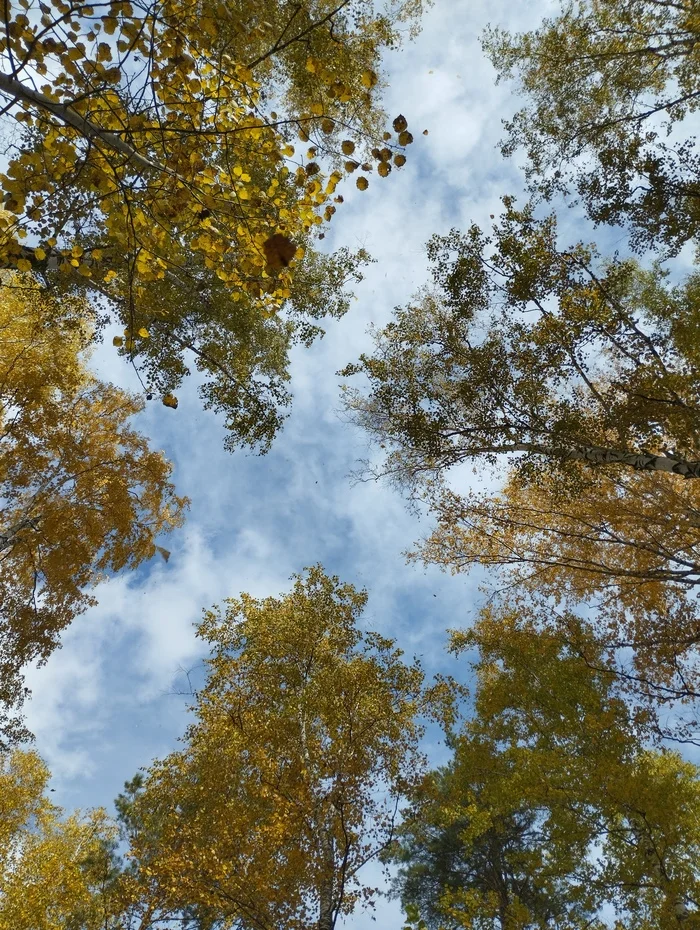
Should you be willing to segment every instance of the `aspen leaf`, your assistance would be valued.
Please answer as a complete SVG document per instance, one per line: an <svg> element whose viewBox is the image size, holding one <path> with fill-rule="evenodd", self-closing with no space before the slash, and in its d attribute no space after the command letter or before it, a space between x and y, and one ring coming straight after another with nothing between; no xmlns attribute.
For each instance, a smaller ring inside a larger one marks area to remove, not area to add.
<svg viewBox="0 0 700 930"><path fill-rule="evenodd" d="M380 162L377 168L378 174L382 177L386 177L390 174L391 170L391 165L386 162Z"/></svg>
<svg viewBox="0 0 700 930"><path fill-rule="evenodd" d="M352 173L359 167L359 163L355 161L346 161L344 165L345 169L348 173Z"/></svg>
<svg viewBox="0 0 700 930"><path fill-rule="evenodd" d="M114 336L112 342L113 346L118 347L119 347L123 346L124 340L122 336Z"/></svg>
<svg viewBox="0 0 700 930"><path fill-rule="evenodd" d="M393 120L393 128L396 133L400 133L407 129L407 121L405 117L401 114Z"/></svg>
<svg viewBox="0 0 700 930"><path fill-rule="evenodd" d="M402 167L406 162L406 157L403 153L399 153L395 155L393 160L395 165L398 167Z"/></svg>
<svg viewBox="0 0 700 930"><path fill-rule="evenodd" d="M279 269L283 267L287 267L297 252L297 246L287 237L281 233L277 233L269 238L264 242L263 247L267 262L270 267L274 269Z"/></svg>
<svg viewBox="0 0 700 930"><path fill-rule="evenodd" d="M34 250L34 255L37 260L40 261L44 260L46 257L46 251L42 248L39 247Z"/></svg>
<svg viewBox="0 0 700 930"><path fill-rule="evenodd" d="M372 69L367 69L362 73L361 80L362 84L367 88L371 88L375 86L378 80L378 75Z"/></svg>
<svg viewBox="0 0 700 930"><path fill-rule="evenodd" d="M357 188L363 191L367 189L369 185L368 179L363 176L357 177L356 184Z"/></svg>
<svg viewBox="0 0 700 930"><path fill-rule="evenodd" d="M409 131L405 130L400 133L398 141L400 145L405 146L411 144L413 141L413 136Z"/></svg>
<svg viewBox="0 0 700 930"><path fill-rule="evenodd" d="M26 259L22 258L17 261L17 269L22 272L27 272L31 271L32 265L30 261Z"/></svg>
<svg viewBox="0 0 700 930"><path fill-rule="evenodd" d="M348 156L352 155L354 152L356 147L354 142L350 140L344 140L341 144L341 149L344 154Z"/></svg>
<svg viewBox="0 0 700 930"><path fill-rule="evenodd" d="M138 335L145 339L150 337L149 336L149 332L145 327L141 327L138 331Z"/></svg>
<svg viewBox="0 0 700 930"><path fill-rule="evenodd" d="M163 405L172 409L177 409L178 405L178 401L176 397L172 394L168 393L163 396L162 401Z"/></svg>
<svg viewBox="0 0 700 930"><path fill-rule="evenodd" d="M324 118L321 123L321 129L325 134L329 134L333 132L335 125L334 121L329 118Z"/></svg>
<svg viewBox="0 0 700 930"><path fill-rule="evenodd" d="M324 109L323 104L319 102L316 102L311 105L311 111L313 115L318 116L322 116Z"/></svg>

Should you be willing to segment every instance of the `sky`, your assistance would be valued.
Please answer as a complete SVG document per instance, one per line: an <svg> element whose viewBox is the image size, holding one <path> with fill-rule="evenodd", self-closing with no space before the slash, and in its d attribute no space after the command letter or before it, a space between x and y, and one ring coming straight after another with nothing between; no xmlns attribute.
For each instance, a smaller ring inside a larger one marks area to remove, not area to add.
<svg viewBox="0 0 700 930"><path fill-rule="evenodd" d="M192 499L185 526L162 541L173 552L168 564L159 559L98 586L98 605L76 620L47 664L26 674L34 695L26 707L28 724L36 736L36 748L52 770L53 800L67 809L111 805L115 796L139 768L172 751L187 722L187 676L201 674L202 647L193 632L202 610L244 591L258 597L281 595L291 587L290 575L320 561L329 572L370 592L363 625L395 638L409 656L420 655L428 675L443 671L467 682L468 666L445 654L446 628L466 626L483 599L477 577L451 576L407 562L402 553L428 532L429 520L409 511L397 491L387 484L352 481L350 474L367 452L366 437L341 414L338 370L371 347L368 326L387 323L395 306L406 303L430 275L424 245L432 234L487 223L507 192L523 198L523 176L516 163L502 159L496 145L503 132L501 123L519 104L509 85L495 85L495 73L480 49L479 36L488 22L516 30L534 26L559 5L535 0L436 0L416 41L385 57L386 108L391 118L403 112L415 137L406 167L384 180L374 176L366 193L357 192L351 179L323 244L329 247L366 248L374 258L345 319L328 323L326 336L311 348L292 352L293 412L268 456L225 452L222 419L202 410L193 377L180 393L177 411L150 403L135 424L173 461L176 490ZM134 374L117 355L108 336L91 361L101 378L137 390ZM356 913L341 924L347 930L402 926L398 903L381 899L374 913ZM433 765L447 759L438 734L431 730L424 746ZM564 215L565 232L585 239L575 212ZM379 871L369 866L363 877L372 884Z"/></svg>

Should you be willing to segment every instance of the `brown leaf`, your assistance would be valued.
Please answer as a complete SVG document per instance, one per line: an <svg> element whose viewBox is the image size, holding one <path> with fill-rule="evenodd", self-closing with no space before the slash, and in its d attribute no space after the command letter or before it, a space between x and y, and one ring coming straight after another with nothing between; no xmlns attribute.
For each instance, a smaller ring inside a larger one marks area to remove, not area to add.
<svg viewBox="0 0 700 930"><path fill-rule="evenodd" d="M296 253L297 247L290 239L281 233L277 233L266 240L263 246L268 265L273 269L277 269L288 266Z"/></svg>

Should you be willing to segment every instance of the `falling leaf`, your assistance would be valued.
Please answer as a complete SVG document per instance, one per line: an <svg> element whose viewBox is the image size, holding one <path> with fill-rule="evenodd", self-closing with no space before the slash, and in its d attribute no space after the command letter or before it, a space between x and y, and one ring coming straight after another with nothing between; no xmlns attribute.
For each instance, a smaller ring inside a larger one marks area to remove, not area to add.
<svg viewBox="0 0 700 930"><path fill-rule="evenodd" d="M162 401L163 405L172 409L177 409L178 405L178 400L174 395L170 394L163 395Z"/></svg>
<svg viewBox="0 0 700 930"><path fill-rule="evenodd" d="M162 557L166 563L168 562L170 557L171 553L170 551L160 546L155 546L156 550Z"/></svg>
<svg viewBox="0 0 700 930"><path fill-rule="evenodd" d="M357 188L364 191L368 188L369 183L367 178L363 176L357 177L356 184Z"/></svg>
<svg viewBox="0 0 700 930"><path fill-rule="evenodd" d="M297 246L287 237L281 233L277 233L265 241L263 247L268 265L274 269L278 269L283 267L287 267L293 258L297 251Z"/></svg>
<svg viewBox="0 0 700 930"><path fill-rule="evenodd" d="M121 347L123 344L124 339L120 336L114 336L112 342L113 346L117 347Z"/></svg>

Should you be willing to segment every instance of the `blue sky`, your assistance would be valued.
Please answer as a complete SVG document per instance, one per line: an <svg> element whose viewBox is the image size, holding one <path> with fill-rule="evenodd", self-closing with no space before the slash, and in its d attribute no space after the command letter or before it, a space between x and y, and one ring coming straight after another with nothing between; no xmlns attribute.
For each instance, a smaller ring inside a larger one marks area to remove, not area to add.
<svg viewBox="0 0 700 930"><path fill-rule="evenodd" d="M396 638L408 655L420 654L429 675L441 670L466 679L465 664L445 655L446 628L467 624L481 598L476 577L452 576L405 562L402 552L428 531L428 521L408 512L396 491L386 484L352 483L348 475L367 452L365 436L341 417L337 370L371 346L367 326L387 322L395 305L405 303L429 275L424 245L431 234L487 220L500 209L499 196L524 190L516 164L503 161L495 146L502 133L501 121L519 106L508 85L495 86L495 74L481 52L478 37L488 21L515 30L535 25L559 4L524 0L437 0L417 41L386 57L386 106L391 117L403 112L415 137L406 167L385 180L374 177L366 194L359 194L350 180L324 245L367 248L377 263L369 267L348 316L329 324L326 337L311 349L294 351L292 365L293 413L266 457L224 452L222 421L201 409L194 378L180 394L177 412L151 403L137 424L172 459L178 492L192 498L186 526L163 541L173 554L167 565L157 557L134 574L117 577L97 589L99 605L76 620L63 639L63 646L43 668L27 673L34 695L26 710L38 749L53 771L54 800L67 808L107 805L139 767L172 750L186 722L183 670L196 670L203 654L192 627L204 608L245 591L260 597L287 591L291 574L315 563L370 592L365 626ZM107 341L95 354L92 363L102 378L136 389L139 385ZM378 924L401 927L397 903L380 901L375 914ZM369 914L358 913L345 922L346 929L363 930L373 925ZM434 764L444 759L444 750L433 733L425 745ZM571 236L588 238L589 230L577 228L577 213L563 216ZM376 875L370 867L365 876L370 883ZM621 239L609 233L605 245Z"/></svg>

